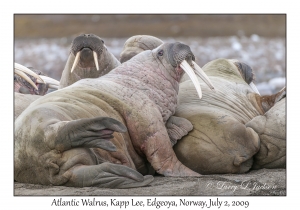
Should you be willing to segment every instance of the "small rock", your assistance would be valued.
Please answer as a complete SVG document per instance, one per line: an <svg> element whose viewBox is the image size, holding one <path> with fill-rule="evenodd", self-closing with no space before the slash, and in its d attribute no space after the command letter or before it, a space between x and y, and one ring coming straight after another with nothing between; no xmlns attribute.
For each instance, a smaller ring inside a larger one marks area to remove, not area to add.
<svg viewBox="0 0 300 210"><path fill-rule="evenodd" d="M260 37L256 34L252 34L251 37L250 37L253 42L257 42L260 41Z"/></svg>

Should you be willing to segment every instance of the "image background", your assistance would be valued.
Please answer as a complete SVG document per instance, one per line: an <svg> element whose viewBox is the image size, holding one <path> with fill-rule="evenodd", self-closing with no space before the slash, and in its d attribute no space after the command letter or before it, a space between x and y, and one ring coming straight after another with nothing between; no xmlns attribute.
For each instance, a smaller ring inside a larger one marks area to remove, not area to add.
<svg viewBox="0 0 300 210"><path fill-rule="evenodd" d="M212 60L219 58L237 59L251 66L255 74L255 84L262 95L275 93L285 86L286 80L286 14L176 14L79 14L42 14L38 15L20 14L14 14L15 62L40 70L52 78L59 80L69 54L70 45L75 37L84 33L91 33L95 34L103 39L109 51L119 58L123 45L128 38L135 35L151 35L159 38L166 42L180 41L190 46L192 51L195 55L197 63L202 66Z"/></svg>

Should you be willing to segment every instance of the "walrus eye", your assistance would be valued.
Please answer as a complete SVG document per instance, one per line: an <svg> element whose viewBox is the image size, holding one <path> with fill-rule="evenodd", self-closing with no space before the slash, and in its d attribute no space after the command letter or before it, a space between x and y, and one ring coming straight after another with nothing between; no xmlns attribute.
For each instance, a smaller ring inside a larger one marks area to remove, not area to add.
<svg viewBox="0 0 300 210"><path fill-rule="evenodd" d="M160 50L158 53L159 56L163 56L164 53L163 50Z"/></svg>

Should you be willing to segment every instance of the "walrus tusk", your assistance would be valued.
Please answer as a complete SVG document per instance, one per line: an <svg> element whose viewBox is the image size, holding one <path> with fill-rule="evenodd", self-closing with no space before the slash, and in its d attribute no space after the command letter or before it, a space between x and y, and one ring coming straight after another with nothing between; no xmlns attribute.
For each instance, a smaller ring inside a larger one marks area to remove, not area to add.
<svg viewBox="0 0 300 210"><path fill-rule="evenodd" d="M188 75L192 81L197 91L198 95L201 100L202 97L202 93L201 89L200 84L194 72L194 69L185 61L187 60L183 60L180 65L180 66Z"/></svg>
<svg viewBox="0 0 300 210"><path fill-rule="evenodd" d="M29 83L37 90L38 90L38 88L32 80L23 72L18 69L14 69L16 70L14 72L25 80Z"/></svg>
<svg viewBox="0 0 300 210"><path fill-rule="evenodd" d="M77 65L79 61L80 53L82 52L79 51L76 55L73 65L71 69L71 73L72 73L74 69Z"/></svg>
<svg viewBox="0 0 300 210"><path fill-rule="evenodd" d="M54 84L49 84L48 87L49 88L57 90L57 89L60 87Z"/></svg>
<svg viewBox="0 0 300 210"><path fill-rule="evenodd" d="M193 61L192 62L193 66L194 64L196 76L197 74L208 86L211 90L214 90L214 87L212 83L208 77L199 65Z"/></svg>
<svg viewBox="0 0 300 210"><path fill-rule="evenodd" d="M48 83L48 87L54 89L58 89L59 85L59 81L56 80L52 78L45 76L41 76L43 75L39 76L44 80L47 85Z"/></svg>
<svg viewBox="0 0 300 210"><path fill-rule="evenodd" d="M260 96L260 94L257 88L253 82L252 81L249 85L255 93L259 94Z"/></svg>
<svg viewBox="0 0 300 210"><path fill-rule="evenodd" d="M94 60L96 67L97 71L99 71L99 67L98 63L97 54L94 50L93 53Z"/></svg>
<svg viewBox="0 0 300 210"><path fill-rule="evenodd" d="M44 83L43 79L37 74L28 68L20 64L16 63L15 64L15 70L18 70L28 74L29 75L30 75L36 78L38 82L39 81L41 82L39 83ZM18 75L20 76L19 73ZM24 79L27 81L25 78Z"/></svg>

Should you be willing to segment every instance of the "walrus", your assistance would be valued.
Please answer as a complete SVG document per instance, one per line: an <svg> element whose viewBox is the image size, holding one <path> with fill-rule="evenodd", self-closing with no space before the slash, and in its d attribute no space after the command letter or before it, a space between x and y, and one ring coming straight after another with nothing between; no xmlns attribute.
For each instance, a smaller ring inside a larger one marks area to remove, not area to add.
<svg viewBox="0 0 300 210"><path fill-rule="evenodd" d="M69 56L61 77L60 82L57 81L48 77L40 76L38 80L31 76L27 80L22 72L22 79L19 75L15 76L15 93L15 104L15 111L14 118L17 118L19 115L28 105L39 97L37 96L24 95L20 94L45 95L47 92L49 87L54 89L63 88L68 86L83 78L96 78L105 74L120 64L120 62L109 52L104 44L104 41L99 37L93 34L81 34L74 39L71 44ZM31 67L28 68L39 75L46 75L38 70ZM41 77L47 80L47 83L43 84ZM14 64L18 67L22 68L20 64ZM19 74L20 70L16 70L16 74Z"/></svg>
<svg viewBox="0 0 300 210"><path fill-rule="evenodd" d="M93 34L83 34L78 36L71 42L70 53L61 77L60 82L57 81L48 77L40 76L38 80L31 76L27 76L22 73L22 78L19 75L15 76L15 93L15 104L14 118L16 119L27 106L39 97L33 95L45 95L47 92L49 87L54 89L63 88L68 86L83 78L96 78L105 74L120 64L120 62L109 52L104 44L104 41L99 37ZM46 75L38 70L31 67L29 69L38 75ZM41 77L47 80L47 83L43 84ZM27 68L19 64L16 64L17 67L23 68ZM21 70L16 70L18 75Z"/></svg>
<svg viewBox="0 0 300 210"><path fill-rule="evenodd" d="M146 50L152 50L163 44L163 41L156 37L149 35L136 35L129 38L128 38L124 44L122 51L120 54L120 62L123 63L129 60L136 55Z"/></svg>
<svg viewBox="0 0 300 210"><path fill-rule="evenodd" d="M185 118L191 122L194 129L190 132L174 145L174 150L178 158L184 165L197 172L203 174L244 173L249 171L255 165L263 165L267 163L272 163L278 151L282 152L281 158L286 149L279 150L274 147L274 152L269 144L275 144L279 147L286 143L282 138L286 137L283 129L272 130L285 123L285 112L282 110L275 115L270 113L269 115L263 116L285 96L285 89L273 95L267 96L261 96L253 84L254 74L252 68L248 65L235 59L224 59L220 58L212 61L203 66L203 69L209 77L215 88L215 91L211 91L204 85L202 90L204 94L203 98L199 100L197 95L190 80L183 81L180 85L178 99L178 105L174 115ZM278 118L279 123L270 124L270 119ZM264 141L263 139L267 132L270 137ZM261 156L255 156L260 150ZM267 146L262 146L262 139ZM271 140L277 137L279 140ZM260 122L263 118L264 122Z"/></svg>
<svg viewBox="0 0 300 210"><path fill-rule="evenodd" d="M22 93L24 94L41 95L45 95L47 92L49 88L56 89L58 89L59 82L56 80L47 76L42 72L32 67L26 67L20 64L16 63L15 62L14 75L14 92Z"/></svg>
<svg viewBox="0 0 300 210"><path fill-rule="evenodd" d="M58 89L59 82L58 81L47 76L42 72L38 70L31 67L28 68L20 64L15 63L14 88L14 119L16 119L29 105L31 103L46 94L49 88L54 89Z"/></svg>
<svg viewBox="0 0 300 210"><path fill-rule="evenodd" d="M197 94L188 75L184 74L180 82L180 87L179 96L180 102L175 115L185 117L188 115L188 119L180 118L186 120L194 118L189 131L193 129L193 131L184 136L184 140L175 147L175 152L183 163L200 173L210 174L217 173L244 173L251 169L268 168L285 168L286 155L285 142L286 138L285 125L285 102L278 103L281 99L285 98L285 88L273 95L265 95L261 96L254 83L254 74L252 68L248 65L242 62L232 59L218 59L209 63L205 68L208 71L212 72L214 82L218 83L220 87L216 92L211 92L208 88L204 89L205 95L205 99L200 102ZM129 60L136 55L145 49L161 45L162 41L155 37L146 35L138 35L130 38L126 41L121 54L125 60ZM251 132L247 127L251 128L259 135L260 145L259 149L251 147L251 142L257 138L255 134L251 138ZM224 120L220 121L216 116L217 112L213 114L212 110L218 110L220 114L226 115L239 120ZM169 117L169 122L178 123L176 116ZM173 146L180 138L175 138L172 142ZM216 129L209 121L219 125ZM234 137L233 139L228 139L228 135ZM173 132L169 132L170 140ZM248 133L241 134L245 129ZM213 127L209 132L209 126ZM237 125L237 129L232 125ZM245 92L249 91L247 95Z"/></svg>
<svg viewBox="0 0 300 210"><path fill-rule="evenodd" d="M24 66L17 63L15 63L14 74L14 92L24 93L25 94L44 95L46 92L47 88L46 84L40 76L41 72L36 70L31 70L28 68Z"/></svg>
<svg viewBox="0 0 300 210"><path fill-rule="evenodd" d="M184 71L189 73L195 83L198 96L201 96L201 89L194 73L200 74L193 54L188 46L175 41L175 43L165 43L152 51L148 50L141 53L114 69L104 76L94 79L82 79L72 85L46 95L32 103L17 119L15 123L15 139L14 174L15 180L19 182L60 185L79 187L94 186L116 188L126 188L146 185L154 179L147 174L151 173L151 166L157 173L167 176L201 176L183 165L177 158L173 150L165 125L170 116L174 114L177 102L177 96L180 80Z"/></svg>
<svg viewBox="0 0 300 210"><path fill-rule="evenodd" d="M97 78L107 73L116 67L120 65L120 63L115 57L112 53L110 53L104 43L103 39L94 34L81 34L74 39L71 45L70 49L70 53L66 64L61 76L59 88L61 89L70 85L81 79L88 78Z"/></svg>
<svg viewBox="0 0 300 210"><path fill-rule="evenodd" d="M244 125L253 129L259 135L261 144L259 151L255 154L253 162L252 169L256 169L267 168L271 169L278 168L286 168L286 105L285 88L278 92L282 94L282 96L277 98L277 100L271 108L263 115L257 116L250 121Z"/></svg>

